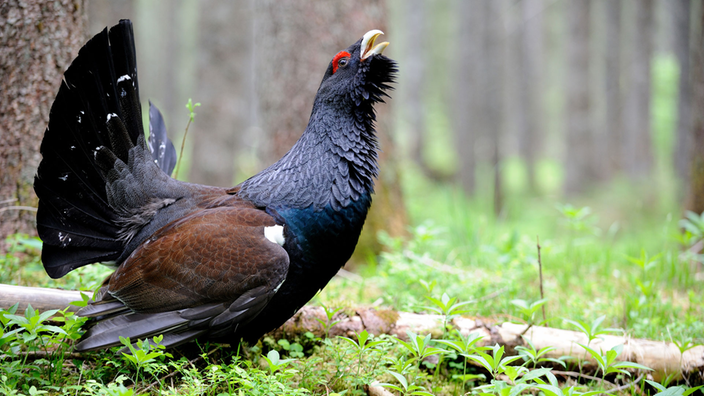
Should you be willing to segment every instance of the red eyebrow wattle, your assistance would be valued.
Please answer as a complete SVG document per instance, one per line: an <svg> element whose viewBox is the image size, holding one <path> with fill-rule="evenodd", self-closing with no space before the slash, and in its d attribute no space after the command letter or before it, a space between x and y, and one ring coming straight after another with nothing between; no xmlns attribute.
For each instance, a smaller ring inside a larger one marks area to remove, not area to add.
<svg viewBox="0 0 704 396"><path fill-rule="evenodd" d="M333 74L337 71L338 67L338 62L341 58L345 57L349 57L352 55L346 51L342 51L335 55L332 62L333 68Z"/></svg>

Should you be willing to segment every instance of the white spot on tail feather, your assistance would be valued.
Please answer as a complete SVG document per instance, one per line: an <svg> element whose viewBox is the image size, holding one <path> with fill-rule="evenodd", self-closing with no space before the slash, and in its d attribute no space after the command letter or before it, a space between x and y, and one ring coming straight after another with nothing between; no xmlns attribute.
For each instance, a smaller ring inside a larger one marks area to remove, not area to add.
<svg viewBox="0 0 704 396"><path fill-rule="evenodd" d="M107 120L108 122L111 118L115 117L118 117L117 114L113 113L109 113L107 116Z"/></svg>
<svg viewBox="0 0 704 396"><path fill-rule="evenodd" d="M126 80L131 80L131 78L128 74L122 76L117 79L117 83L119 83Z"/></svg>
<svg viewBox="0 0 704 396"><path fill-rule="evenodd" d="M278 291L285 281L285 278L279 285L275 287L274 292L274 293L278 292Z"/></svg>
<svg viewBox="0 0 704 396"><path fill-rule="evenodd" d="M272 242L282 246L284 245L285 241L283 234L283 230L284 230L283 226L279 225L264 227L264 234L266 238Z"/></svg>

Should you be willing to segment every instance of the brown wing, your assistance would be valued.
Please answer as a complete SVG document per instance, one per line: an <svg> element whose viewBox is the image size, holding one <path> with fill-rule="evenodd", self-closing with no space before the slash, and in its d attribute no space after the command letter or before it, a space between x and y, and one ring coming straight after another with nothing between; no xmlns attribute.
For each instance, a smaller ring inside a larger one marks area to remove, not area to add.
<svg viewBox="0 0 704 396"><path fill-rule="evenodd" d="M136 312L146 313L188 308L216 302L229 304L248 291L259 288L272 292L284 279L288 269L288 255L282 247L265 238L264 227L276 225L272 217L259 209L236 207L220 207L196 212L165 226L132 253L128 259L116 270L109 281L108 292Z"/></svg>
<svg viewBox="0 0 704 396"><path fill-rule="evenodd" d="M136 249L106 282L109 295L82 313L86 316L98 316L110 313L103 307L110 307L116 303L110 296L120 301L133 312L101 320L87 332L77 346L77 350L91 350L119 344L119 336L141 338L166 333L163 344L174 345L204 333L221 336L231 333L236 326L252 319L263 309L284 280L288 270L289 257L283 248L265 237L264 227L277 225L272 217L257 208L241 207L220 207L201 210L166 225Z"/></svg>

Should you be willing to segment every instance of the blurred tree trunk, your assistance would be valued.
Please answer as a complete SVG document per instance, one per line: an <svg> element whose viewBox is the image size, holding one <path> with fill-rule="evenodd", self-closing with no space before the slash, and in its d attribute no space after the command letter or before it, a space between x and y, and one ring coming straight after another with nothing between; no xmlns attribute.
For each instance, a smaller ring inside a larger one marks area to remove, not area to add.
<svg viewBox="0 0 704 396"><path fill-rule="evenodd" d="M503 192L501 166L502 155L501 147L504 124L503 120L504 100L504 49L506 42L506 33L504 27L503 13L506 9L506 2L498 0L484 0L484 16L487 20L482 24L484 29L484 49L484 60L482 65L484 69L484 86L482 92L484 96L484 105L483 114L484 120L481 124L485 129L491 143L490 160L494 170L494 180L493 203L495 215L499 215L503 207Z"/></svg>
<svg viewBox="0 0 704 396"><path fill-rule="evenodd" d="M404 77L406 84L404 103L406 108L404 113L406 117L410 138L410 153L413 160L423 171L427 175L431 173L429 167L424 158L424 152L426 128L426 106L424 102L426 95L425 89L426 83L426 66L428 54L425 47L427 34L429 30L426 22L428 18L427 12L426 1L422 0L409 0L404 3L404 14L407 36L405 40L409 44L406 49L404 68Z"/></svg>
<svg viewBox="0 0 704 396"><path fill-rule="evenodd" d="M650 174L653 164L650 103L651 99L651 62L653 51L653 33L654 29L653 0L639 0L631 3L636 20L632 37L632 55L628 64L628 73L630 80L626 92L624 111L624 132L623 157L625 170L631 179L638 179L646 177Z"/></svg>
<svg viewBox="0 0 704 396"><path fill-rule="evenodd" d="M704 110L704 65L704 27L693 36L692 43L692 98L693 118L691 131L690 172L688 194L685 204L685 208L699 214L704 212ZM696 16L699 20L700 26L704 26L704 9L699 9L700 15Z"/></svg>
<svg viewBox="0 0 704 396"><path fill-rule="evenodd" d="M249 0L208 0L200 2L200 13L197 55L198 82L191 96L203 105L195 111L199 114L195 118L196 133L190 136L187 143L192 147L192 153L189 180L198 183L220 186L232 186L235 181L234 173L236 161L242 158L242 147L246 139L250 138L250 144L256 144L256 136L250 136L251 108L256 105L255 95L248 83L253 78L251 65L253 33L253 3ZM254 169L240 171L242 177L250 177Z"/></svg>
<svg viewBox="0 0 704 396"><path fill-rule="evenodd" d="M457 174L458 180L465 192L469 195L474 194L475 184L475 141L477 134L483 130L482 97L480 91L483 82L481 76L482 71L480 61L483 48L484 19L480 8L476 6L476 2L468 1L459 1L456 6L457 14L464 23L460 23L456 48L456 69L452 71L456 78L452 87L454 97L452 115L455 142L459 160L459 168Z"/></svg>
<svg viewBox="0 0 704 396"><path fill-rule="evenodd" d="M618 1L607 1L604 8L606 15L606 69L605 73L606 91L605 99L606 103L606 128L608 145L607 152L607 160L604 168L606 178L610 178L615 173L623 169L622 156L623 135L622 112L623 99L621 91L621 25L622 3Z"/></svg>
<svg viewBox="0 0 704 396"><path fill-rule="evenodd" d="M267 0L257 2L255 8L257 34L255 38L256 88L258 95L262 127L271 145L267 151L266 164L272 163L286 153L306 128L314 98L323 75L332 57L339 51L346 48L370 29L385 30L387 9L384 0L368 0L353 2L281 1ZM393 159L395 155L388 119L390 115L385 105L377 106L379 122L377 129L382 149L380 156L380 175L376 185L376 194L357 248L356 258L381 250L376 237L378 231L382 229L393 235L405 234L406 218L396 166L398 162ZM387 52L393 52L393 38L387 38L392 43Z"/></svg>
<svg viewBox="0 0 704 396"><path fill-rule="evenodd" d="M87 6L88 28L88 34L96 34L106 27L112 26L118 23L119 19L129 19L134 21L135 17L134 4L135 0L91 0Z"/></svg>
<svg viewBox="0 0 704 396"><path fill-rule="evenodd" d="M542 75L543 43L543 0L523 0L521 13L522 29L518 31L520 38L520 62L521 66L520 95L519 149L526 164L529 191L536 192L535 171L535 160L540 153L543 109L542 105L543 101Z"/></svg>
<svg viewBox="0 0 704 396"><path fill-rule="evenodd" d="M85 28L87 24L84 1L65 0L49 2L8 0L0 3L0 87L1 96L0 106L0 242L9 234L20 232L35 234L35 215L33 211L21 209L25 207L36 207L37 201L33 189L33 178L40 160L39 147L48 122L50 107L59 87L64 72L86 39Z"/></svg>
<svg viewBox="0 0 704 396"><path fill-rule="evenodd" d="M565 194L573 195L583 192L588 185L595 179L593 167L594 144L591 123L590 100L589 45L590 35L589 31L591 0L569 2L568 7L569 29L567 99L567 110L568 114L567 129L567 148L565 162Z"/></svg>
<svg viewBox="0 0 704 396"><path fill-rule="evenodd" d="M673 44L680 70L679 87L677 134L674 156L676 173L683 181L688 179L690 158L692 111L691 113L692 99L690 69L690 38L691 0L674 0L671 5L674 31Z"/></svg>
<svg viewBox="0 0 704 396"><path fill-rule="evenodd" d="M169 136L173 141L179 156L183 133L188 121L189 115L185 105L190 97L195 102L202 102L196 93L198 33L199 3L185 0L176 0L169 2L157 2L146 0L133 0L135 37L138 62L140 66L140 93L143 109L148 105L147 100L151 100L163 113ZM189 168L192 161L190 155L195 141L207 138L201 137L200 117L197 116L189 131L189 136L185 144L185 151L174 173L181 180L188 179ZM198 108L195 113L199 113L204 108ZM231 176L231 161L228 170ZM231 182L222 184L230 187ZM206 107L211 103L205 102Z"/></svg>

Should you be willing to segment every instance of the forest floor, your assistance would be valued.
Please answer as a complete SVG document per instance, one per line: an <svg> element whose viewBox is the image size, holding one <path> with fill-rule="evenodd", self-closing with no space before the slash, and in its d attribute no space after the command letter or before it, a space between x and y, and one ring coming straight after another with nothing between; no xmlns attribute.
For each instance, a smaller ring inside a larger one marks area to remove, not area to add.
<svg viewBox="0 0 704 396"><path fill-rule="evenodd" d="M115 354L115 350L76 355L71 350L72 339L80 337L80 321L70 314L57 313L58 323L37 312L1 312L0 353L0 392L19 395L54 394L132 395L143 394L213 395L324 394L381 394L378 385L394 394L423 395L495 394L504 396L541 392L546 395L589 395L601 393L689 395L703 378L676 379L676 375L650 382L645 368L613 359L618 351L588 351L552 360L526 346L517 357L498 346L479 347L479 340L459 334L448 327L440 335L410 334L405 341L389 336L326 337L327 331L336 324L336 313L362 306L441 315L451 318L461 314L502 322L528 323L584 332L596 337L609 334L676 343L682 351L704 342L704 257L700 252L704 239L704 218L682 214L680 207L648 191L616 183L610 188L569 202L548 191L539 195L510 194L498 216L494 215L490 196L467 199L459 191L418 178L405 181L408 210L413 224L406 238L393 238L383 233L378 236L387 249L379 256L354 266L354 274L336 277L310 304L325 307L327 318L321 321L323 336L308 332L290 339L266 336L255 346L188 345L168 352L144 343L130 355ZM107 269L98 266L86 267L60 280L50 280L41 269L37 239L16 236L8 240L9 252L0 259L0 283L91 290L103 279ZM602 356L604 364L598 368L583 364L586 354ZM538 273L542 264L543 282Z"/></svg>

